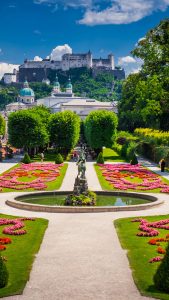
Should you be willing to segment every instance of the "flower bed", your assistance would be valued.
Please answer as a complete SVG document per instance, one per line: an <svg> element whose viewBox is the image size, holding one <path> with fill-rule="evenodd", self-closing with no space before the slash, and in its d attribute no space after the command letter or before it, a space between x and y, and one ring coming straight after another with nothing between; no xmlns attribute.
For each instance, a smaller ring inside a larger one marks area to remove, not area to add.
<svg viewBox="0 0 169 300"><path fill-rule="evenodd" d="M164 183L160 176L146 169L142 166L140 164L136 165L131 165L126 163L124 164L99 164L99 166L102 172L102 176L113 186L113 188L120 190L131 190L148 191L158 189L162 192L165 193L169 193L169 185L166 183Z"/></svg>
<svg viewBox="0 0 169 300"><path fill-rule="evenodd" d="M132 222L140 222L139 228L140 232L136 234L138 235L136 236L143 237L148 237L157 236L160 234L159 230L155 230L154 228L169 230L169 225L166 224L169 224L169 219L166 219L155 222L150 222L145 219L139 218L136 219L133 219ZM168 234L164 237L166 238L154 238L149 240L148 243L149 244L158 246L156 251L160 254L165 254L166 251L162 247L160 244L162 242L169 242L169 234ZM151 263L156 262L157 262L163 259L163 257L161 256L156 256L158 257L154 257L148 261Z"/></svg>
<svg viewBox="0 0 169 300"><path fill-rule="evenodd" d="M2 188L5 188L17 190L23 190L27 189L40 190L47 188L47 183L56 180L57 177L60 176L60 168L64 165L62 164L58 165L51 163L33 163L29 164L22 164L18 167L0 176L0 191L2 191ZM24 176L24 181L23 179ZM26 177L26 182L25 180Z"/></svg>

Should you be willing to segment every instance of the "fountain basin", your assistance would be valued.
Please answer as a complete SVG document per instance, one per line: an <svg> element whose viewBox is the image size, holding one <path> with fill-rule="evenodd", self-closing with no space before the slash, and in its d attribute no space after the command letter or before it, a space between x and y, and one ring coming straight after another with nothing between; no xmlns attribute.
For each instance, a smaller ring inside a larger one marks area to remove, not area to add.
<svg viewBox="0 0 169 300"><path fill-rule="evenodd" d="M154 195L139 193L128 192L108 191L96 191L98 198L102 196L103 202L107 204L103 206L71 206L55 205L51 205L35 204L36 200L40 197L45 198L55 197L59 199L59 197L66 197L66 195L71 194L73 191L64 192L58 191L53 192L47 192L25 193L23 194L8 200L6 202L7 205L20 209L34 211L42 212L59 213L82 213L101 212L124 211L145 210L161 204L163 203L163 200L158 199L158 195ZM115 197L112 201L113 206L111 203L111 197ZM107 197L108 203L103 199ZM33 203L27 202L32 199ZM138 203L133 204L134 201ZM58 203L61 204L61 202Z"/></svg>

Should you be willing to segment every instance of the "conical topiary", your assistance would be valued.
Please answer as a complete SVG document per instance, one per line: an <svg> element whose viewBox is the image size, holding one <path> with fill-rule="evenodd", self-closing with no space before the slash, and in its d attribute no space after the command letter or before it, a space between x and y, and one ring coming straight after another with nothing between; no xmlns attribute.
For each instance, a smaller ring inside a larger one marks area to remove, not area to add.
<svg viewBox="0 0 169 300"><path fill-rule="evenodd" d="M104 159L103 154L101 151L98 155L97 159L97 163L100 164L104 164Z"/></svg>
<svg viewBox="0 0 169 300"><path fill-rule="evenodd" d="M135 165L139 163L138 162L137 157L135 153L133 153L133 156L130 162L131 165Z"/></svg>
<svg viewBox="0 0 169 300"><path fill-rule="evenodd" d="M63 163L63 158L61 154L59 152L56 156L55 160L55 164L59 164Z"/></svg>
<svg viewBox="0 0 169 300"><path fill-rule="evenodd" d="M25 153L24 157L22 161L24 164L28 164L31 163L31 160L28 154L29 153Z"/></svg>
<svg viewBox="0 0 169 300"><path fill-rule="evenodd" d="M8 271L4 262L2 256L0 256L0 288L2 288L6 286L8 282L8 278L9 276Z"/></svg>
<svg viewBox="0 0 169 300"><path fill-rule="evenodd" d="M166 250L166 253L154 276L154 283L157 289L164 292L169 293L169 243Z"/></svg>

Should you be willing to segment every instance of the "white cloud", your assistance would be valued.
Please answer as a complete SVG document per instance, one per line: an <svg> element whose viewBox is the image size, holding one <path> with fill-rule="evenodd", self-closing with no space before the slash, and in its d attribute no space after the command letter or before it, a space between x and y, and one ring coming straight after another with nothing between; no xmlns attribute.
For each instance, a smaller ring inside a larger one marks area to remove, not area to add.
<svg viewBox="0 0 169 300"><path fill-rule="evenodd" d="M131 56L127 56L123 57L119 57L118 62L118 64L123 65L127 65L131 63L135 63L137 61Z"/></svg>
<svg viewBox="0 0 169 300"><path fill-rule="evenodd" d="M35 56L33 60L36 61L42 61L42 58L39 56Z"/></svg>
<svg viewBox="0 0 169 300"><path fill-rule="evenodd" d="M132 73L138 73L140 70L143 63L143 61L142 60L137 58L135 59L131 56L125 56L123 57L119 57L118 60L118 64L124 68L125 70L126 75L128 75Z"/></svg>
<svg viewBox="0 0 169 300"><path fill-rule="evenodd" d="M19 65L9 64L4 62L0 62L0 78L2 78L4 74L4 73L8 73L9 71L9 73L13 72L13 69L18 69L19 67Z"/></svg>
<svg viewBox="0 0 169 300"><path fill-rule="evenodd" d="M62 5L65 9L65 7L80 8L78 7L90 8L94 7L94 5L97 1L97 3L103 1L101 0L34 0L34 3L37 4L44 4L57 5L61 6Z"/></svg>
<svg viewBox="0 0 169 300"><path fill-rule="evenodd" d="M67 44L63 44L65 45L56 46L52 51L50 55L51 60L57 61L62 59L63 54L68 53L72 54L70 53L72 53L72 48Z"/></svg>
<svg viewBox="0 0 169 300"><path fill-rule="evenodd" d="M155 11L165 11L169 5L169 0L127 0L129 1L123 0L34 0L34 4L44 4L49 5L55 7L55 4L57 9L61 6L65 9L70 7L75 9L78 8L84 8L84 14L81 20L78 21L78 23L92 26L96 25L115 24L127 24L138 21L147 16L152 14Z"/></svg>
<svg viewBox="0 0 169 300"><path fill-rule="evenodd" d="M168 4L169 6L169 1L167 0L132 0L128 1L124 0L112 0L114 1L110 1L111 6L99 11L97 10L87 10L84 15L84 16L79 22L80 24L91 25L117 24L126 24L138 21L147 16L153 13L153 11L160 10L164 11L165 9L166 11Z"/></svg>

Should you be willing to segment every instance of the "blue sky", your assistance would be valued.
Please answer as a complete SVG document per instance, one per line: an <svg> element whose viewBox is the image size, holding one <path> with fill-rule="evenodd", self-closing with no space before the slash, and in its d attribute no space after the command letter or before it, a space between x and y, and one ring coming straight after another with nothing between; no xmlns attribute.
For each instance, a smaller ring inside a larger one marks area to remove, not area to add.
<svg viewBox="0 0 169 300"><path fill-rule="evenodd" d="M108 53L112 52L115 56L116 64L121 63L127 69L131 71L136 70L139 64L130 58L130 52L134 47L137 41L145 35L147 31L157 25L163 19L169 17L169 0L1 0L0 11L0 66L1 68L0 73L7 69L7 63L14 64L21 64L25 58L32 59L36 56L43 58L50 54L56 46L61 45L63 52L66 48L62 45L68 44L72 48L74 53L82 52L86 52L90 49L94 57L106 57Z"/></svg>

